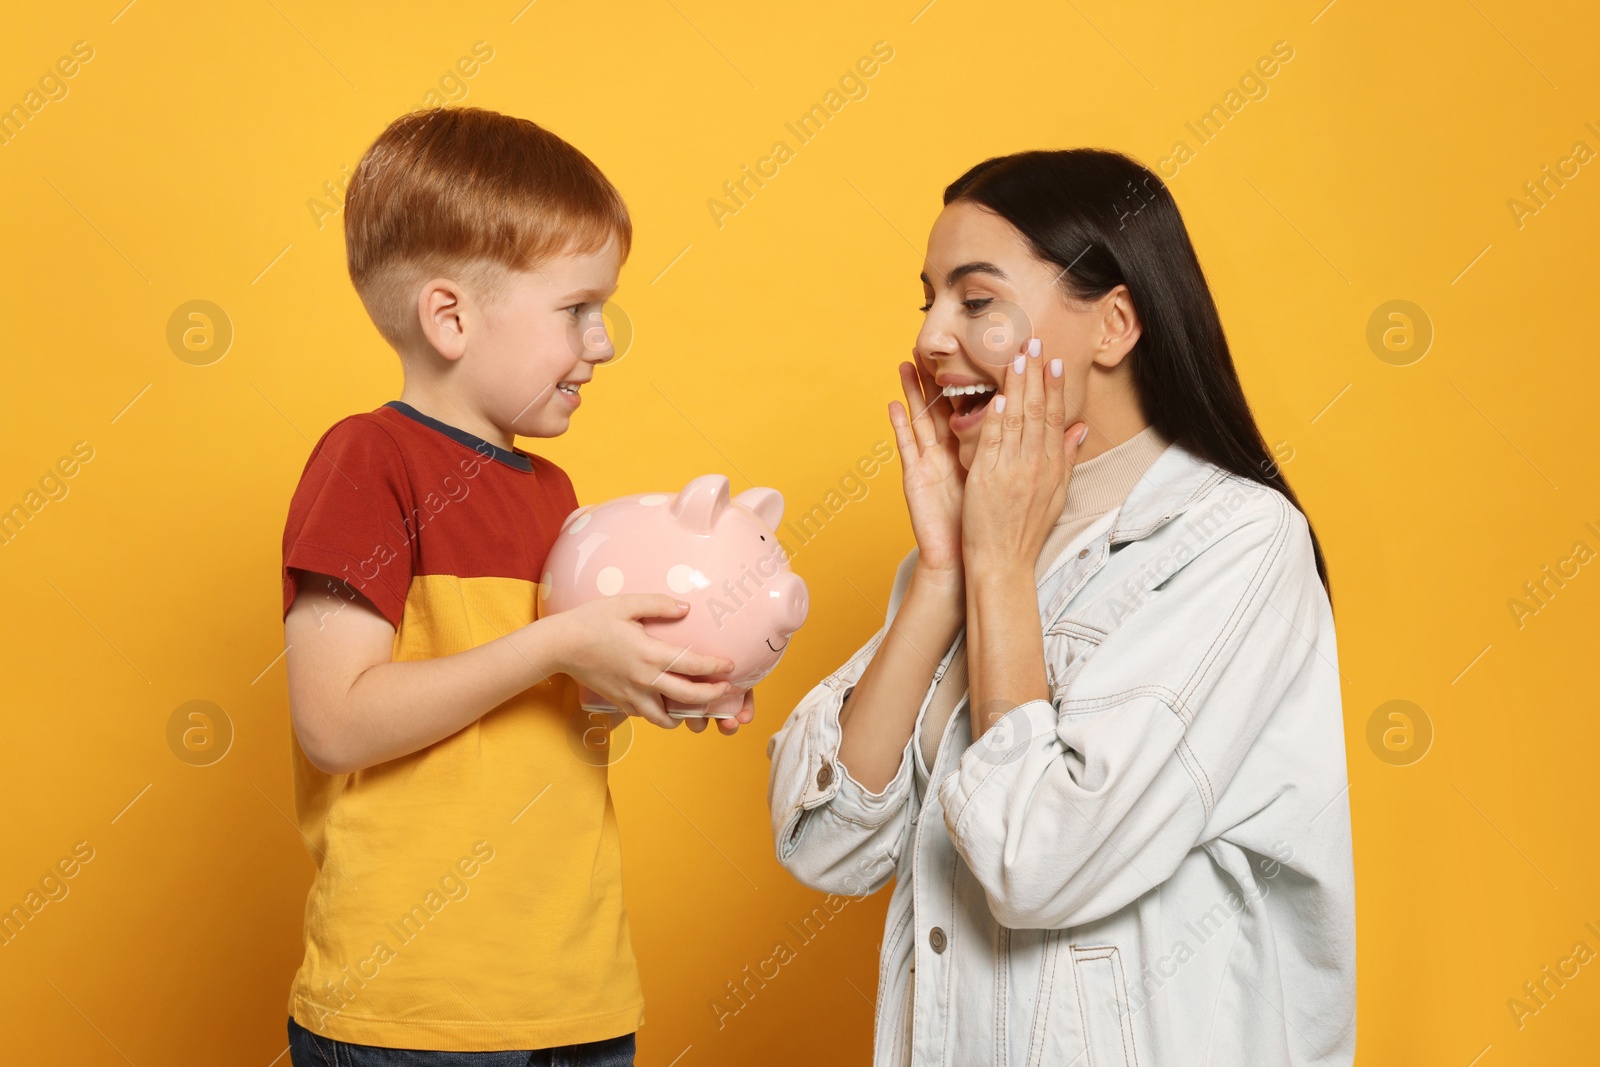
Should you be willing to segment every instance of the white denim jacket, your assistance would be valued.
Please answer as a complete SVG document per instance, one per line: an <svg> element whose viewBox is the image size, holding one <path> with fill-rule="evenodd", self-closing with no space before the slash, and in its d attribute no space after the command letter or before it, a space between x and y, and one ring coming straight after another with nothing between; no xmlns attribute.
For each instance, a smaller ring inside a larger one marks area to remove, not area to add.
<svg viewBox="0 0 1600 1067"><path fill-rule="evenodd" d="M881 643L888 624L801 702L769 742L769 804L778 859L802 884L839 895L865 895L895 879L882 945L875 1022L874 1067L1105 1067L1350 1065L1355 1039L1354 887L1340 684L1331 607L1317 576L1306 519L1280 493L1215 467L1175 442L1150 467L1121 507L1100 518L1054 560L1039 583L1050 698L1017 705L973 744L965 697L944 731L931 772L917 744L932 685L896 774L880 794L867 791L839 764L839 709ZM891 619L906 592L916 549L900 565L888 608Z"/></svg>

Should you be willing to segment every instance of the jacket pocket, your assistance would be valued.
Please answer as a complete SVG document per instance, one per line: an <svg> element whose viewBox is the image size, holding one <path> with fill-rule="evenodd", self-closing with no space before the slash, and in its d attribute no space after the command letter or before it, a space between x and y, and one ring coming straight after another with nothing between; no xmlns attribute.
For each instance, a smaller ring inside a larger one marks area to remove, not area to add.
<svg viewBox="0 0 1600 1067"><path fill-rule="evenodd" d="M1114 946L1072 947L1071 952L1085 1048L1088 1053L1084 1067L1136 1067L1138 1060L1134 1044L1128 999L1119 950Z"/></svg>

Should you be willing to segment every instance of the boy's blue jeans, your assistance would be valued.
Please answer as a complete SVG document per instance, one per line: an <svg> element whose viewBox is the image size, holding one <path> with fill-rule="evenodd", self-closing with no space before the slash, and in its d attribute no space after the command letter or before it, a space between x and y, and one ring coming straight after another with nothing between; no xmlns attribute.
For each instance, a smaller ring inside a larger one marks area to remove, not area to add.
<svg viewBox="0 0 1600 1067"><path fill-rule="evenodd" d="M292 1067L634 1067L635 1034L593 1042L537 1050L481 1052L450 1052L396 1049L346 1043L326 1038L306 1030L290 1018L288 1022L289 1046Z"/></svg>

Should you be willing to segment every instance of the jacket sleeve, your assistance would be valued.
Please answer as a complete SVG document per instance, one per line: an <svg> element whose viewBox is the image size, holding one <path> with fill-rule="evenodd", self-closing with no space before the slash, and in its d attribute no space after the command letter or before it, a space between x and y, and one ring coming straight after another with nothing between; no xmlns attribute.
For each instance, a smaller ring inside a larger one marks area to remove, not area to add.
<svg viewBox="0 0 1600 1067"><path fill-rule="evenodd" d="M888 615L883 627L836 672L808 692L767 746L771 766L768 800L778 862L803 884L822 891L857 897L873 893L889 881L908 836L915 806L912 800L912 739L906 743L895 775L880 793L871 792L851 777L838 758L841 736L839 710L878 649L906 591L916 555L915 548L901 564L891 592Z"/></svg>
<svg viewBox="0 0 1600 1067"><path fill-rule="evenodd" d="M1063 929L1106 917L1167 880L1205 836L1210 813L1251 744L1316 650L1303 633L1317 633L1316 598L1325 596L1316 574L1306 520L1282 496L1263 490L1175 572L1158 582L1049 700L1034 700L1013 708L963 754L957 767L937 783L950 838L984 889L994 919L1006 927ZM1104 597L1130 597L1127 585Z"/></svg>

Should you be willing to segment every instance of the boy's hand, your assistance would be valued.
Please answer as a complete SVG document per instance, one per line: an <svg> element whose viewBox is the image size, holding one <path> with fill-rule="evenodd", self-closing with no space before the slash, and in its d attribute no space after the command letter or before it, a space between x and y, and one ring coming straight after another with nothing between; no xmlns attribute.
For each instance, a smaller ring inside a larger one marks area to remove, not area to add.
<svg viewBox="0 0 1600 1067"><path fill-rule="evenodd" d="M624 594L592 600L575 608L549 616L535 624L556 635L560 670L614 702L620 711L639 716L666 729L674 729L683 721L666 714L663 696L691 706L703 706L728 694L734 688L727 682L696 681L691 677L728 673L736 664L722 657L699 654L656 638L644 630L640 618L681 618L690 608L667 594Z"/></svg>

